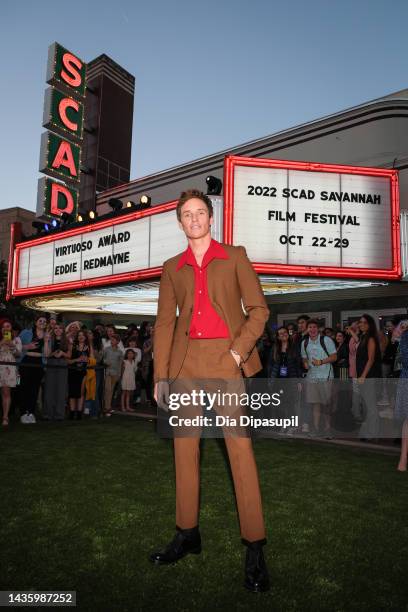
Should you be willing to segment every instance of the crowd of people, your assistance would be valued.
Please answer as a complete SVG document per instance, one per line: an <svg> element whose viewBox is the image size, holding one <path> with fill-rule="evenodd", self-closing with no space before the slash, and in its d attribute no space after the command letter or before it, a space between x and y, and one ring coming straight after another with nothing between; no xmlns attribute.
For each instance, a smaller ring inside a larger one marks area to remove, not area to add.
<svg viewBox="0 0 408 612"><path fill-rule="evenodd" d="M34 318L33 326L23 330L12 321L4 320L0 323L0 379L2 410L2 426L7 427L9 423L9 415L12 404L19 410L21 423L26 424L36 423L37 419L63 421L66 417L79 421L84 413L92 418L111 415L120 398L119 410L128 413L135 412L134 406L143 400L148 403L153 403L153 366L152 353L153 325L148 321L139 326L130 325L120 333L113 325L96 325L91 329L77 321L65 325L56 318L47 318L43 313Z"/></svg>
<svg viewBox="0 0 408 612"><path fill-rule="evenodd" d="M385 321L383 328L379 330L372 316L365 314L343 329L320 326L318 321L301 314L295 324L279 327L274 334L265 333L258 346L264 368L259 375L271 381L294 378L302 381L298 386L299 410L301 421L301 432L306 435L331 437L340 407L344 424L345 413L349 410L350 416L357 427L360 441L376 441L380 431L379 422L382 415L402 422L402 445L399 469L403 471L407 470L408 434L408 345L408 319ZM390 378L398 379L398 385L386 384ZM345 397L340 405L340 395L343 391ZM345 383L335 383L336 378ZM287 431L293 435L293 428Z"/></svg>
<svg viewBox="0 0 408 612"><path fill-rule="evenodd" d="M11 404L18 407L22 424L35 423L39 415L45 420L81 419L84 413L92 418L112 416L115 406L122 412L135 412L134 406L143 400L153 405L153 323L145 322L139 326L132 324L119 333L115 326L98 324L91 329L77 321L65 325L56 318L38 314L30 328L23 329L9 320L0 321L0 379L3 426L7 428ZM339 386L333 385L333 380L350 381L352 392L349 404L354 422L360 425L359 436L362 441L375 440L378 436L381 407L390 415L403 421L401 469L406 469L408 445L408 394L401 383L393 398L385 382L389 378L408 379L408 320L387 320L380 331L371 315L365 314L345 328L322 327L317 320L301 314L295 323L280 327L273 331L267 328L258 345L263 367L258 376L272 382L283 379L298 379L298 395L301 399L301 432L306 435L331 437L336 410L340 403ZM377 384L363 384L373 378ZM385 383L379 386L378 379Z"/></svg>

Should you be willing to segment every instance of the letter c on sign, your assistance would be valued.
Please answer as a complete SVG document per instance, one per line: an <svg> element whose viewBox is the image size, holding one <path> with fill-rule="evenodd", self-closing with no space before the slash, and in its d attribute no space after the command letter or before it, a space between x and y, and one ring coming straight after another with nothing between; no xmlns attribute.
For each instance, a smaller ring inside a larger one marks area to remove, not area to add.
<svg viewBox="0 0 408 612"><path fill-rule="evenodd" d="M73 108L77 113L79 109L79 103L71 98L64 98L59 102L58 109L59 115L62 122L68 129L74 132L78 132L78 123L71 122L67 115L67 108Z"/></svg>
<svg viewBox="0 0 408 612"><path fill-rule="evenodd" d="M76 57L72 54L67 52L63 55L62 59L62 63L64 67L61 71L60 75L63 80L69 85L73 87L80 87L82 80L81 75L79 71L82 69L82 62Z"/></svg>

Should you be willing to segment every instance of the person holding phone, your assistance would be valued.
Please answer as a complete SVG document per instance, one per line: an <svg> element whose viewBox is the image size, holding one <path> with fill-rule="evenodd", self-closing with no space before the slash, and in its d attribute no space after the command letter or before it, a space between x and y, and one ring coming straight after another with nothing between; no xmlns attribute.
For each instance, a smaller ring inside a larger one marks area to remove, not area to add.
<svg viewBox="0 0 408 612"><path fill-rule="evenodd" d="M17 373L16 357L20 356L22 349L21 340L18 338L12 338L12 324L8 321L3 321L1 326L0 343L0 363L0 379L0 384L3 410L2 425L6 427L9 423L9 414L11 399L11 394L10 389L16 387L18 378Z"/></svg>

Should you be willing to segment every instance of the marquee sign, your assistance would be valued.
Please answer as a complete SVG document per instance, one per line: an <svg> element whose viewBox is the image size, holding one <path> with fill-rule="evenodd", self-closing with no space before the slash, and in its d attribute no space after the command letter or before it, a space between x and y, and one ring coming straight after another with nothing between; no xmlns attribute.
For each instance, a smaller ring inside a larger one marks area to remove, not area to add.
<svg viewBox="0 0 408 612"><path fill-rule="evenodd" d="M57 43L53 43L49 49L47 76L47 82L52 86L46 90L44 107L43 126L49 130L41 136L40 171L53 179L57 179L63 183L48 179L39 179L37 203L37 216L55 217L67 213L76 216L78 204L78 187L80 180L81 148L83 132L84 108L84 99L86 83L86 64L76 56Z"/></svg>
<svg viewBox="0 0 408 612"><path fill-rule="evenodd" d="M398 172L393 170L229 156L225 159L224 193L224 239L226 243L244 245L257 273L310 276L392 279L401 278L399 222Z"/></svg>
<svg viewBox="0 0 408 612"><path fill-rule="evenodd" d="M178 228L175 211L177 202L173 201L138 211L133 211L85 225L82 225L15 244L14 235L14 225L11 226L11 245L10 269L7 293L8 297L38 295L92 287L98 287L159 277L165 260L186 249L186 241L184 232ZM212 235L219 242L222 238L222 198L218 196L210 196L213 204L214 220L212 227Z"/></svg>

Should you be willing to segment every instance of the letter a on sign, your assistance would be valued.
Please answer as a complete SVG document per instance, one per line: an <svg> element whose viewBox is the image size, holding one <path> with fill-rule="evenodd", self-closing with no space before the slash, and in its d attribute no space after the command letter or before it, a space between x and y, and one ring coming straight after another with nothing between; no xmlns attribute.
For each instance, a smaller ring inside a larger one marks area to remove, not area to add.
<svg viewBox="0 0 408 612"><path fill-rule="evenodd" d="M76 169L72 151L71 144L67 141L62 140L59 145L56 153L54 159L51 164L52 168L60 169L62 166L68 169L72 177L76 177L78 174Z"/></svg>
<svg viewBox="0 0 408 612"><path fill-rule="evenodd" d="M40 166L39 170L47 175L67 181L72 181L77 183L81 180L79 171L80 165L80 147L50 132L47 132L42 135L41 143Z"/></svg>

